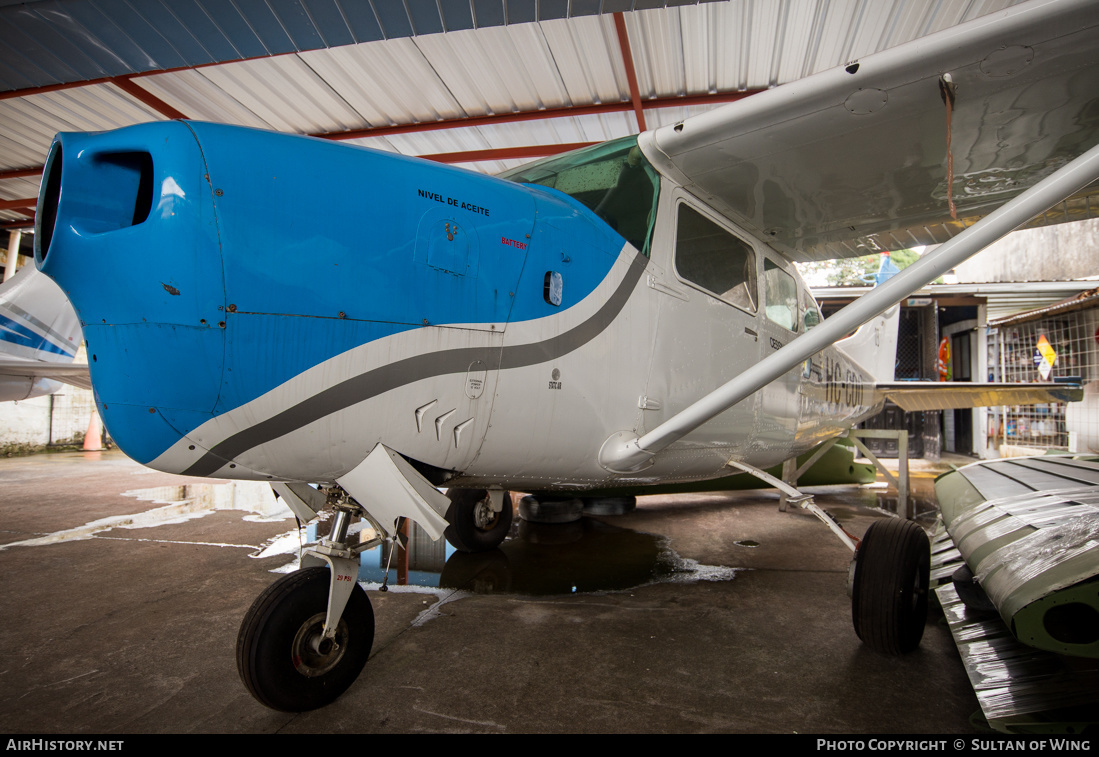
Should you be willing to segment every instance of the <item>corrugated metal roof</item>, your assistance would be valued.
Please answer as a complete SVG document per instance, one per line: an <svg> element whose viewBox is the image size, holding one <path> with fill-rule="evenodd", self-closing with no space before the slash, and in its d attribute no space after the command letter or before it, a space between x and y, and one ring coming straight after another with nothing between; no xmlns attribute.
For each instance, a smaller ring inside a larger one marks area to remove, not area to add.
<svg viewBox="0 0 1099 757"><path fill-rule="evenodd" d="M39 169L55 131L107 129L175 115L295 133L323 134L409 155L459 154L469 168L494 172L524 162L508 153L479 154L503 148L540 148L601 141L639 131L624 53L613 12L627 10L621 17L633 57L637 93L650 129L720 105L736 93L786 82L1013 4L1017 0L973 0L964 4L927 0L740 0L632 11L632 7L675 3L544 0L412 0L401 3L337 0L272 0L226 3L203 0L157 0L141 4L116 0L56 0L18 4L0 2L0 20L8 33L0 36L0 201L28 199L37 195L37 179L10 173ZM25 89L89 78L101 81L60 89ZM26 220L26 212L0 207L0 221Z"/></svg>
<svg viewBox="0 0 1099 757"><path fill-rule="evenodd" d="M182 68L391 39L633 10L635 6L650 7L666 3L652 0L641 3L618 0L468 0L269 0L144 0L138 4L120 0L46 0L25 2L6 0L0 4L0 27L6 29L0 40L0 92L158 70Z"/></svg>
<svg viewBox="0 0 1099 757"><path fill-rule="evenodd" d="M986 317L989 325L1000 325L1017 314L1026 314L1048 308L1069 298L1075 299L1095 288L1096 281L1042 281L1038 282L1016 282L933 284L925 287L912 294L911 298L946 298L962 296L983 299L986 305ZM812 294L817 301L830 300L853 300L870 291L871 287L811 287Z"/></svg>
<svg viewBox="0 0 1099 757"><path fill-rule="evenodd" d="M992 296L988 297L987 317L990 324L1007 322L1015 317L1044 310L1062 302L1064 294L1051 293L1044 296L1036 295L1007 294L1000 296ZM1088 282L1089 286L1095 282Z"/></svg>
<svg viewBox="0 0 1099 757"><path fill-rule="evenodd" d="M1064 300L1059 301L1054 304L1029 310L1010 316L994 319L989 319L989 326L1001 326L1012 325L1032 321L1051 315L1058 315L1084 309L1099 307L1099 289L1091 289Z"/></svg>

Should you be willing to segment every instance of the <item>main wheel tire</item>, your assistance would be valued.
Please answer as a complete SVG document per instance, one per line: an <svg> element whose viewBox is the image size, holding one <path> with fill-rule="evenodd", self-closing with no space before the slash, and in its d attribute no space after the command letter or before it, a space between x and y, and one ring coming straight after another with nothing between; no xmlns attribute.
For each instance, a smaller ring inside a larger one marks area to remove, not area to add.
<svg viewBox="0 0 1099 757"><path fill-rule="evenodd" d="M497 548L504 540L511 528L513 511L510 493L504 491L502 508L499 513L493 512L487 490L459 489L449 489L446 496L452 501L445 516L450 526L443 532L447 541L459 551L472 553L487 551Z"/></svg>
<svg viewBox="0 0 1099 757"><path fill-rule="evenodd" d="M620 497L602 497L582 498L584 515L607 516L616 516L630 513L636 509L636 496L629 495Z"/></svg>
<svg viewBox="0 0 1099 757"><path fill-rule="evenodd" d="M362 588L356 583L340 620L334 643L322 640L331 575L327 567L310 567L285 576L266 589L255 601L245 616L238 635L237 648L238 671L245 686L258 701L273 709L290 712L312 710L330 703L340 696L357 678L368 658L374 637L374 616L370 602Z"/></svg>
<svg viewBox="0 0 1099 757"><path fill-rule="evenodd" d="M579 521L584 515L584 503L580 498L545 499L530 495L522 498L519 504L519 516L524 521L542 524L565 524Z"/></svg>
<svg viewBox="0 0 1099 757"><path fill-rule="evenodd" d="M925 532L914 522L896 519L875 520L866 533L857 552L852 590L852 617L856 634L870 649L887 654L899 654L909 652L917 648L922 637L926 620L929 585L930 544Z"/></svg>

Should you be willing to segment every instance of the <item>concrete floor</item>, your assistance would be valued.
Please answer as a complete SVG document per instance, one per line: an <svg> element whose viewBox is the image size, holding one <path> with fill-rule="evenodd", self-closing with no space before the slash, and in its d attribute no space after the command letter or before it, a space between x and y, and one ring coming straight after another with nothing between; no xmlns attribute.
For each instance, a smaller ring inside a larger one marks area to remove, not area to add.
<svg viewBox="0 0 1099 757"><path fill-rule="evenodd" d="M947 629L933 610L919 651L901 658L884 657L863 647L852 630L846 587L849 553L818 520L803 512L779 512L774 491L641 498L635 513L588 523L583 538L545 536L507 543L505 576L460 564L468 579L449 577L465 590L368 592L378 622L372 656L359 680L333 706L296 716L267 710L252 699L238 678L235 661L236 632L247 608L292 556L253 557L265 543L296 528L293 520L265 520L227 509L131 529L107 524L59 535L103 518L145 513L161 506L123 493L181 484L184 478L152 472L113 452L52 454L0 460L0 649L0 731L8 733L163 733L488 732L978 733L969 717L979 709ZM592 574L639 574L643 582L652 554L662 548L702 566L733 568L702 580L690 572L631 588L583 592ZM859 536L877 516L878 492L847 486L815 489L817 501ZM935 468L915 462L913 486L925 511ZM542 594L536 585L547 576L581 588L577 593ZM488 582L509 585L509 593L483 593ZM45 543L17 544L53 534Z"/></svg>

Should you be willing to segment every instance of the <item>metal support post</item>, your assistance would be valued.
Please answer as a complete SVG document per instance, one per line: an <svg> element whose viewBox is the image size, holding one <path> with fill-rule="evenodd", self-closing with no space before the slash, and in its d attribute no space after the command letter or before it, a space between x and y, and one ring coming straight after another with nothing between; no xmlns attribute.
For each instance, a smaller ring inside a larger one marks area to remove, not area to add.
<svg viewBox="0 0 1099 757"><path fill-rule="evenodd" d="M821 444L803 464L795 469L797 459L793 458L784 462L782 472L782 480L796 488L798 479L829 451L838 441L842 437L837 436ZM779 507L780 511L785 512L787 503L787 494L780 489L780 500Z"/></svg>
<svg viewBox="0 0 1099 757"><path fill-rule="evenodd" d="M7 281L15 274L18 264L19 252L22 232L19 230L12 230L9 234L9 239L3 281Z"/></svg>
<svg viewBox="0 0 1099 757"><path fill-rule="evenodd" d="M908 465L908 434L906 430L888 430L852 429L847 435L855 445L895 487L898 493L898 514L908 519L914 519L914 503L910 502L908 495L909 486ZM859 438L896 438L898 443L898 475L894 476L869 449Z"/></svg>
<svg viewBox="0 0 1099 757"><path fill-rule="evenodd" d="M797 460L796 462L796 457L785 461L782 468L781 475L783 481L796 489L798 476L795 469ZM779 508L779 512L786 512L788 499L788 495L786 491L780 489Z"/></svg>

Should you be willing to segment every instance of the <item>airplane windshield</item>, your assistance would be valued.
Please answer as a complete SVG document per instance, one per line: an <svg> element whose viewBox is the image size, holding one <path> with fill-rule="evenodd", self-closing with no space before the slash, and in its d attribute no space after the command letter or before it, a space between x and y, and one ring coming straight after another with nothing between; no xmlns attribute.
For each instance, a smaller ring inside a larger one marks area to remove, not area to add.
<svg viewBox="0 0 1099 757"><path fill-rule="evenodd" d="M635 135L534 162L499 174L501 178L519 183L532 184L553 188L574 198L590 209L643 254L648 255L659 184L659 176L642 154Z"/></svg>

